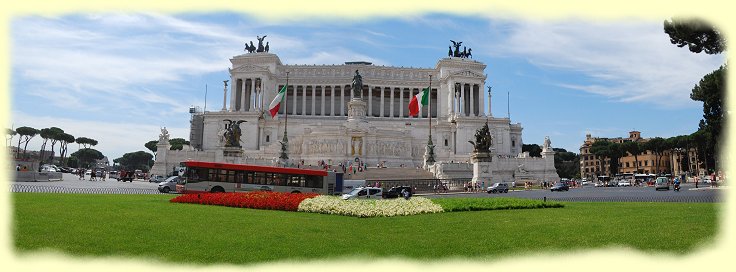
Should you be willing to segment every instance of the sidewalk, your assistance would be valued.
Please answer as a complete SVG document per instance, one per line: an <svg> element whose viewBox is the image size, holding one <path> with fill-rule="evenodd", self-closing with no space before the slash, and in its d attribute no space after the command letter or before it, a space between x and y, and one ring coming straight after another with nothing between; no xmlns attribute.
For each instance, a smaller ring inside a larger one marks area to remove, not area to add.
<svg viewBox="0 0 736 272"><path fill-rule="evenodd" d="M696 191L703 190L718 190L727 189L730 187L727 185L720 185L716 187L712 187L708 185L704 186L700 186L697 188L691 188L687 190L691 190Z"/></svg>

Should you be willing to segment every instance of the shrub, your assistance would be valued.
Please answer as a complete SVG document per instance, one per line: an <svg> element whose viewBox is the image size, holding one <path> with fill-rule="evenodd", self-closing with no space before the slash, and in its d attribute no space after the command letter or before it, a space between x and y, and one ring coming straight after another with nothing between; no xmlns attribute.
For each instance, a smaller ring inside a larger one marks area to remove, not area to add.
<svg viewBox="0 0 736 272"><path fill-rule="evenodd" d="M419 197L413 197L408 200L402 198L378 200L363 199L351 200L344 200L339 197L333 196L319 196L309 199L305 199L299 206L298 211L342 215L361 217L387 217L405 215L411 215L425 213L432 213L443 212L442 207L425 198Z"/></svg>
<svg viewBox="0 0 736 272"><path fill-rule="evenodd" d="M551 202L553 201L544 202L540 200L523 199L515 198L438 198L431 201L441 206L445 212L464 211L494 210L507 209L524 209L547 208L557 208L564 207L564 205L558 202Z"/></svg>
<svg viewBox="0 0 736 272"><path fill-rule="evenodd" d="M232 207L277 210L296 211L299 205L303 200L317 196L317 194L311 193L286 193L263 191L255 191L257 192L235 193L208 193L186 194L178 196L169 201L176 203L190 203L210 205L216 205Z"/></svg>

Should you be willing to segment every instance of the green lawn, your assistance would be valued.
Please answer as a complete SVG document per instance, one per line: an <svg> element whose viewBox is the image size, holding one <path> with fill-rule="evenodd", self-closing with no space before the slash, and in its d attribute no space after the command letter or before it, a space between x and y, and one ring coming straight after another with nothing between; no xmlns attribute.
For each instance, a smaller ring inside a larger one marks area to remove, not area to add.
<svg viewBox="0 0 736 272"><path fill-rule="evenodd" d="M120 256L150 258L179 263L220 263L249 264L276 260L321 259L362 256L381 257L406 257L416 260L461 257L468 259L516 255L532 252L551 252L619 246L632 247L646 252L687 253L698 247L712 242L718 229L719 203L584 203L564 202L565 208L453 212L386 218L361 218L320 214L246 209L190 204L169 203L170 195L100 195L13 193L14 210L13 227L14 247L22 253L48 248L79 256Z"/></svg>

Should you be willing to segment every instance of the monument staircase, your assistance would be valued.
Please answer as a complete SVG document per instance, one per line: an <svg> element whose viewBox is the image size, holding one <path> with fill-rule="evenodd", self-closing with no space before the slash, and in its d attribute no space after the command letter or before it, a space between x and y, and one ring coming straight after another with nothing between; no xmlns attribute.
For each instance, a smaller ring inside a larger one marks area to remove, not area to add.
<svg viewBox="0 0 736 272"><path fill-rule="evenodd" d="M353 173L345 173L343 178L347 180L365 180L367 184L373 185L378 182L382 188L388 188L398 186L410 186L414 187L417 193L430 193L434 192L435 185L443 185L448 188L448 191L463 191L463 184L471 180L470 178L438 179L430 172L421 168L403 167L388 167L386 168L370 168L366 171ZM305 166L306 169L324 169L316 166ZM332 167L329 169L339 172L343 170L338 167Z"/></svg>

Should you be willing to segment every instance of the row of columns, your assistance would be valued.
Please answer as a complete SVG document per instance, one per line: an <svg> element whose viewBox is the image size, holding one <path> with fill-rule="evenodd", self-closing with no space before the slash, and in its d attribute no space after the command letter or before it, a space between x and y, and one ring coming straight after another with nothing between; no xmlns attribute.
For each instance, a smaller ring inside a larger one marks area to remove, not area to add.
<svg viewBox="0 0 736 272"><path fill-rule="evenodd" d="M262 83L261 78L249 78L241 79L239 78L234 80L233 84L231 86L231 102L230 109L231 111L250 112L256 111L259 109L263 108L263 91L261 87Z"/></svg>
<svg viewBox="0 0 736 272"><path fill-rule="evenodd" d="M328 86L316 85L292 85L287 89L288 103L288 113L291 115L314 116L347 116L347 104L353 97L353 93L349 85ZM371 86L364 86L362 99L367 103L367 116L372 117L387 117L391 118L408 117L408 106L410 99L421 90L417 88L381 87ZM431 110L434 118L437 114L437 105L436 101L437 93L437 89L433 89L430 98ZM420 117L428 118L428 109L423 109ZM284 107L281 107L280 113L284 113ZM379 103L374 107L374 103ZM279 89L284 85L280 85Z"/></svg>
<svg viewBox="0 0 736 272"><path fill-rule="evenodd" d="M317 116L347 116L347 109L346 104L354 97L350 85L291 85L287 91L289 98L289 114ZM364 86L363 97L368 104L366 115L372 117L387 117L391 118L408 117L408 105L411 98L419 92L420 88L385 87L373 86ZM244 79L235 79L235 83L231 87L230 111L251 112L264 108L264 97L261 78L246 78ZM479 84L449 82L449 87L454 91L449 93L451 104L450 108L452 112L464 116L482 116L485 102ZM436 117L439 109L437 103L437 89L432 89L430 97L432 116ZM424 118L428 117L428 110L423 109L419 116ZM373 108L374 100L378 103L377 108ZM365 96L368 92L372 96ZM281 114L285 106L280 109ZM304 99L308 97L312 99Z"/></svg>
<svg viewBox="0 0 736 272"><path fill-rule="evenodd" d="M456 82L449 82L449 87L454 92L450 93L452 104L451 106L452 112L464 116L482 116L485 102L483 98L482 91L479 84L475 84Z"/></svg>

